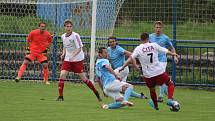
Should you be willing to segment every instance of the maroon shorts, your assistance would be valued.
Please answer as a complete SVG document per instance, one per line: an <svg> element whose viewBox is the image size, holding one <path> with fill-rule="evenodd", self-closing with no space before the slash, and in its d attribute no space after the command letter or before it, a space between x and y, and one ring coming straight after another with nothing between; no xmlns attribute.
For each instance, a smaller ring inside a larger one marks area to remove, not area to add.
<svg viewBox="0 0 215 121"><path fill-rule="evenodd" d="M84 72L84 66L83 61L79 61L75 62L64 61L62 65L61 70L65 70L70 72L79 73L80 73Z"/></svg>
<svg viewBox="0 0 215 121"><path fill-rule="evenodd" d="M170 79L169 76L166 72L163 73L157 76L149 78L144 77L144 79L146 83L147 87L152 88L156 86L156 85L160 85L160 86L164 84L165 82L167 84Z"/></svg>

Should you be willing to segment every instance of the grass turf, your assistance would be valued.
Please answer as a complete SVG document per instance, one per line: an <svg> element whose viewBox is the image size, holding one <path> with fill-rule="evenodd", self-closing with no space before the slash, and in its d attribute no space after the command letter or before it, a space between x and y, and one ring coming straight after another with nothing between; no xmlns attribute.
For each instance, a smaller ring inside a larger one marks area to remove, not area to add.
<svg viewBox="0 0 215 121"><path fill-rule="evenodd" d="M100 108L100 105L91 91L83 84L79 84L65 83L65 101L61 102L55 101L58 93L57 87L57 83L53 83L50 85L45 85L41 83L33 82L24 82L16 83L13 81L6 81L0 80L0 92L1 96L0 101L0 120L3 121L174 121L198 121L207 120L214 121L215 106L215 93L203 90L192 90L192 89L176 87L175 92L175 98L180 102L181 106L181 110L178 112L171 112L168 108L165 103L159 103L159 111L152 109L148 104L148 100L132 98L129 100L135 103L135 107L125 107L120 109L110 110L104 110ZM144 92L149 98L149 92L146 86L135 86L135 90L139 92ZM108 98L104 98L103 101L104 103L108 103L112 102L112 99Z"/></svg>

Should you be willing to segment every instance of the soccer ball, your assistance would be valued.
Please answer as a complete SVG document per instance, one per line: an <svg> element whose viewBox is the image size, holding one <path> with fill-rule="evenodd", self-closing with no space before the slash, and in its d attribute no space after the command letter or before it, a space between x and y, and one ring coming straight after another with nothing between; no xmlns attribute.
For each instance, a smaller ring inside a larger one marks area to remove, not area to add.
<svg viewBox="0 0 215 121"><path fill-rule="evenodd" d="M170 105L170 110L174 112L178 112L180 110L180 106L179 102L175 101L173 101L173 105L171 107Z"/></svg>

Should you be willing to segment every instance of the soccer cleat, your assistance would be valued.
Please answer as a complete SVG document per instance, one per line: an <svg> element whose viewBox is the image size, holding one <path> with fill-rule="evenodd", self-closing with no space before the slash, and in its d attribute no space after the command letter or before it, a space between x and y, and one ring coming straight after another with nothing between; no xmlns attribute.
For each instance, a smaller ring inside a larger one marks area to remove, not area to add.
<svg viewBox="0 0 215 121"><path fill-rule="evenodd" d="M153 103L152 99L149 100L149 105L156 110L160 110L159 109L158 107L155 107L154 102Z"/></svg>
<svg viewBox="0 0 215 121"><path fill-rule="evenodd" d="M63 96L59 96L56 100L57 101L64 101L64 97Z"/></svg>
<svg viewBox="0 0 215 121"><path fill-rule="evenodd" d="M45 82L46 85L50 85L50 82L46 81Z"/></svg>
<svg viewBox="0 0 215 121"><path fill-rule="evenodd" d="M15 82L19 82L20 80L20 78L16 77L15 80Z"/></svg>
<svg viewBox="0 0 215 121"><path fill-rule="evenodd" d="M104 104L102 104L101 107L103 109L108 109L108 105Z"/></svg>
<svg viewBox="0 0 215 121"><path fill-rule="evenodd" d="M148 99L141 91L140 95L141 93L141 99Z"/></svg>
<svg viewBox="0 0 215 121"><path fill-rule="evenodd" d="M163 97L160 97L156 100L159 102L163 102Z"/></svg>
<svg viewBox="0 0 215 121"><path fill-rule="evenodd" d="M130 107L135 105L131 102L127 101L123 101L122 104L124 106L129 106Z"/></svg>

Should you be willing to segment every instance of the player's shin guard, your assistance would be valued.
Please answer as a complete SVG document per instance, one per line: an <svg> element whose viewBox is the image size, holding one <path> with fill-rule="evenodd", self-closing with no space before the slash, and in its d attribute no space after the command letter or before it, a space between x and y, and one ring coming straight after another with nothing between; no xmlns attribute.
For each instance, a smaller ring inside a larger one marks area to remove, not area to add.
<svg viewBox="0 0 215 121"><path fill-rule="evenodd" d="M168 86L167 84L168 88L168 99L173 99L174 89L174 85L172 81L169 81Z"/></svg>
<svg viewBox="0 0 215 121"><path fill-rule="evenodd" d="M158 107L157 100L157 96L155 90L150 90L150 95L152 100L154 104L154 107L157 108Z"/></svg>
<svg viewBox="0 0 215 121"><path fill-rule="evenodd" d="M48 81L48 76L49 70L48 72L48 67L47 67L43 68L44 81Z"/></svg>
<svg viewBox="0 0 215 121"><path fill-rule="evenodd" d="M27 65L26 63L23 63L20 68L18 72L18 78L21 78L22 76L22 75L26 69Z"/></svg>
<svg viewBox="0 0 215 121"><path fill-rule="evenodd" d="M160 90L160 94L159 97L164 97L165 84L164 84L160 86L159 85Z"/></svg>
<svg viewBox="0 0 215 121"><path fill-rule="evenodd" d="M92 82L89 80L85 80L84 83L93 91L96 96L99 102L100 101L101 101L100 95L99 94Z"/></svg>
<svg viewBox="0 0 215 121"><path fill-rule="evenodd" d="M129 98L133 90L133 88L132 87L128 87L125 91L124 96L124 100L122 101L128 101Z"/></svg>
<svg viewBox="0 0 215 121"><path fill-rule="evenodd" d="M59 96L63 96L64 84L64 80L63 79L59 79L58 84L58 88Z"/></svg>

